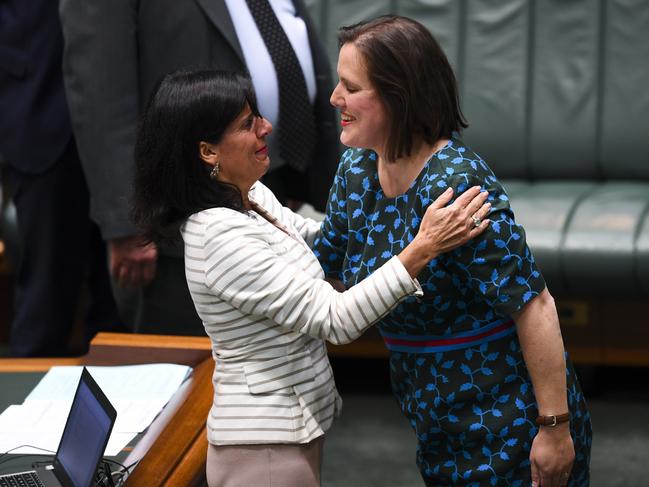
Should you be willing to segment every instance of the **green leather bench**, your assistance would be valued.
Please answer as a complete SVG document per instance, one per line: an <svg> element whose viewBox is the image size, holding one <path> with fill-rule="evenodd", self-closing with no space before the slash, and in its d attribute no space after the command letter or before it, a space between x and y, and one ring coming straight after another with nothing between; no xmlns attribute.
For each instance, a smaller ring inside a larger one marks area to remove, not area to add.
<svg viewBox="0 0 649 487"><path fill-rule="evenodd" d="M577 362L649 365L649 0L385 0L325 1L311 2L313 14L317 17L334 60L337 52L335 27L386 13L396 13L417 19L429 28L444 48L458 76L463 110L470 124L462 138L487 161L507 188L516 217L526 228L529 243L560 309L564 336Z"/></svg>

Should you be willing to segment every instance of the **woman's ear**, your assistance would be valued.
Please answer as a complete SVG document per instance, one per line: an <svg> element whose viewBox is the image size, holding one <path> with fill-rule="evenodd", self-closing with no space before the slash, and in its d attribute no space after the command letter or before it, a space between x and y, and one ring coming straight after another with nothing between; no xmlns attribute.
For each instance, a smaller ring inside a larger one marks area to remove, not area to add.
<svg viewBox="0 0 649 487"><path fill-rule="evenodd" d="M203 141L199 142L199 155L201 159L209 165L213 166L217 163L218 159L218 154L217 145L213 144Z"/></svg>

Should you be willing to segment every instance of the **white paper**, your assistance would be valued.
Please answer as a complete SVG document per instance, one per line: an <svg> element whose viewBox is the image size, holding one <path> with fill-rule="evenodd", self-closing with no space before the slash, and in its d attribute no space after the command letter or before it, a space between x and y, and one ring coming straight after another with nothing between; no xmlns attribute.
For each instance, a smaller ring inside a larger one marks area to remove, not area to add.
<svg viewBox="0 0 649 487"><path fill-rule="evenodd" d="M87 369L111 402L118 399L141 400L169 399L191 371L191 367L175 364L145 364L141 365L106 367L96 366L87 367ZM24 401L39 400L72 399L81 374L82 366L57 366L51 368L35 388Z"/></svg>
<svg viewBox="0 0 649 487"><path fill-rule="evenodd" d="M144 431L164 407L192 370L190 367L173 364L148 364L144 365L107 367L86 367L118 413L105 454L116 455L140 432ZM52 367L21 405L12 405L0 415L0 454L21 445L31 445L53 451L57 450L83 367L58 367ZM22 448L18 453L39 453L34 449Z"/></svg>
<svg viewBox="0 0 649 487"><path fill-rule="evenodd" d="M3 453L13 449L12 454L29 454L54 455L60 442L61 437L61 433L44 433L24 432L19 435L7 436L3 435L0 438L0 452ZM104 454L106 456L117 456L135 437L138 433L119 433L113 432L110 438ZM30 446L21 446L22 445L32 445Z"/></svg>

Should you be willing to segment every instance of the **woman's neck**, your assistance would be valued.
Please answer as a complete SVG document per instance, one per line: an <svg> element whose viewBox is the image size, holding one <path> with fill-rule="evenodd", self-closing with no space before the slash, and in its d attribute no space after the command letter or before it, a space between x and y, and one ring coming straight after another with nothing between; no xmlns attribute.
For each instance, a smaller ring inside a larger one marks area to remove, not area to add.
<svg viewBox="0 0 649 487"><path fill-rule="evenodd" d="M249 199L248 194L242 194L242 198L243 208L248 211L252 209L252 206Z"/></svg>
<svg viewBox="0 0 649 487"><path fill-rule="evenodd" d="M448 139L441 139L433 144L421 141L416 141L410 155L399 158L393 161L388 161L387 158L379 154L377 167L378 169L379 181L384 194L388 197L392 198L405 193L419 175L432 155L438 151L448 143Z"/></svg>
<svg viewBox="0 0 649 487"><path fill-rule="evenodd" d="M252 185L248 186L249 185L239 185L238 187L241 194L242 203L244 210L248 211L252 209L251 202L250 204L249 194L252 187Z"/></svg>

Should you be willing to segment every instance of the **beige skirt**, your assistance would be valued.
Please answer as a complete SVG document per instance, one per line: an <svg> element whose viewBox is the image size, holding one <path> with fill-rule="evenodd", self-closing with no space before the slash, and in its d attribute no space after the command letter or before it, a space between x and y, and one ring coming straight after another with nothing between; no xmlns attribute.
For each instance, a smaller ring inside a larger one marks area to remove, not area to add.
<svg viewBox="0 0 649 487"><path fill-rule="evenodd" d="M324 440L324 435L306 444L276 444L219 446L210 444L208 448L206 473L209 487L319 487Z"/></svg>

